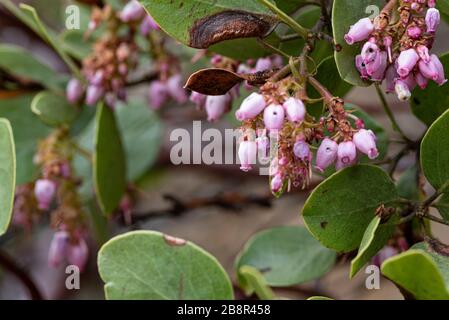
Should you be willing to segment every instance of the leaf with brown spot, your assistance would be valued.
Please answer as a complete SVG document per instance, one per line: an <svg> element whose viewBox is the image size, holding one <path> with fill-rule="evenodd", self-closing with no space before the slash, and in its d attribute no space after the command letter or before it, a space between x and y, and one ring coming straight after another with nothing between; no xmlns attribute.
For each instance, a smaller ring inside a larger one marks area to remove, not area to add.
<svg viewBox="0 0 449 320"><path fill-rule="evenodd" d="M195 48L207 48L213 44L226 40L241 38L258 37L265 37L273 30L278 21L274 14L256 0L173 0L169 1L165 0L139 0L164 31L174 38L183 43Z"/></svg>

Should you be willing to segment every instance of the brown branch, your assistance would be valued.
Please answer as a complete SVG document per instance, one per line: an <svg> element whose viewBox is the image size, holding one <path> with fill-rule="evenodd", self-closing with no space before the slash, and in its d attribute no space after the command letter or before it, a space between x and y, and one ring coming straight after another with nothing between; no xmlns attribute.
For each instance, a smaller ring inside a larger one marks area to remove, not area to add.
<svg viewBox="0 0 449 320"><path fill-rule="evenodd" d="M17 263L4 251L0 250L0 265L6 270L10 272L16 276L28 290L32 300L43 300L43 297L33 280L24 269L17 265Z"/></svg>

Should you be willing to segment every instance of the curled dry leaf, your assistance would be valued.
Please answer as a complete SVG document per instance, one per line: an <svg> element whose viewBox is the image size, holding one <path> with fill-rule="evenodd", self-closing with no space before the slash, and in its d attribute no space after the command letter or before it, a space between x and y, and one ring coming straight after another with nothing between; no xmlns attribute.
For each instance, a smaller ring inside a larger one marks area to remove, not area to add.
<svg viewBox="0 0 449 320"><path fill-rule="evenodd" d="M258 15L244 11L234 10L229 10L208 16L196 21L189 31L189 46L200 49L205 49L214 44L222 41L239 38L260 37L264 37L271 33L276 23L276 19L272 17L264 15Z"/></svg>

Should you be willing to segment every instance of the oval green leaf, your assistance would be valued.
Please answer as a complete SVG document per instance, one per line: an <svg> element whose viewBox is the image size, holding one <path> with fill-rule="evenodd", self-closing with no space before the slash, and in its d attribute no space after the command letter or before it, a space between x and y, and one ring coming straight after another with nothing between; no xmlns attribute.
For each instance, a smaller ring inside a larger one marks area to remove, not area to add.
<svg viewBox="0 0 449 320"><path fill-rule="evenodd" d="M11 126L8 120L0 117L0 196L0 235L5 233L9 225L11 219L14 201L16 178L16 167L15 148L13 134Z"/></svg>
<svg viewBox="0 0 449 320"><path fill-rule="evenodd" d="M148 231L136 231L115 237L104 245L98 253L98 266L100 275L105 284L105 292L106 298L111 300L132 299L147 300L151 299L166 300L189 300L193 299L222 300L228 300L233 299L233 292L231 282L224 269L214 257L193 243L169 237L158 232Z"/></svg>
<svg viewBox="0 0 449 320"><path fill-rule="evenodd" d="M382 265L381 269L383 274L397 285L406 298L422 300L445 300L449 299L449 293L447 287L436 263L429 254L422 250L411 249L405 252L386 260Z"/></svg>
<svg viewBox="0 0 449 320"><path fill-rule="evenodd" d="M432 81L430 81L427 87L424 91L418 87L414 90L410 102L411 108L415 116L429 126L443 113L449 108L449 82L447 82L441 86L438 85ZM449 52L439 57L446 71L446 78L448 77L447 70L449 70Z"/></svg>
<svg viewBox="0 0 449 320"><path fill-rule="evenodd" d="M344 39L344 35L349 31L351 25L355 24L359 19L367 17L372 13L372 9L377 7L380 11L385 4L385 0L335 0L333 5L332 22L334 39L337 44L341 45L342 49L341 51L335 53L335 58L338 70L342 79L351 84L359 86L366 86L370 84L363 81L360 77L360 75L355 66L355 56L361 53L361 46L358 44L348 45Z"/></svg>
<svg viewBox="0 0 449 320"><path fill-rule="evenodd" d="M158 23L162 29L174 38L183 43L195 48L205 49L214 44L222 41L239 38L262 37L266 36L272 29L276 22L276 18L266 7L256 0L174 0L170 1L160 0L139 0L146 9Z"/></svg>
<svg viewBox="0 0 449 320"><path fill-rule="evenodd" d="M338 251L348 252L357 248L362 240L365 230L374 217L376 209L382 205L388 206L394 203L398 198L397 192L393 183L387 174L378 167L366 165L359 165L346 168L334 174L324 181L311 193L304 206L302 212L306 225L313 235L325 246Z"/></svg>
<svg viewBox="0 0 449 320"><path fill-rule="evenodd" d="M329 271L335 262L336 256L335 252L324 247L315 239L311 235L304 227L293 226L275 228L263 231L255 235L249 240L240 254L236 262L236 269L240 270L242 266L248 265L254 267L262 273L268 285L273 286L289 286L302 283L319 278Z"/></svg>
<svg viewBox="0 0 449 320"><path fill-rule="evenodd" d="M391 219L387 222L381 225L381 217L376 216L371 222L365 232L358 251L357 255L351 262L350 278L354 277L357 273L378 251L382 249L387 242L392 236L395 229L395 223L396 219Z"/></svg>
<svg viewBox="0 0 449 320"><path fill-rule="evenodd" d="M99 204L105 214L110 214L118 205L124 193L126 185L126 162L121 140L121 136L117 126L116 119L113 111L102 103L97 106L94 155L93 164L93 179L96 193Z"/></svg>
<svg viewBox="0 0 449 320"><path fill-rule="evenodd" d="M33 100L31 104L31 110L45 123L51 126L55 127L65 125L69 125L75 120L78 115L80 110L76 106L69 104L64 96L45 91L36 95Z"/></svg>
<svg viewBox="0 0 449 320"><path fill-rule="evenodd" d="M434 122L425 135L421 145L421 165L425 176L430 183L436 190L447 186L449 179L449 135L447 134L449 129L449 110L448 110Z"/></svg>

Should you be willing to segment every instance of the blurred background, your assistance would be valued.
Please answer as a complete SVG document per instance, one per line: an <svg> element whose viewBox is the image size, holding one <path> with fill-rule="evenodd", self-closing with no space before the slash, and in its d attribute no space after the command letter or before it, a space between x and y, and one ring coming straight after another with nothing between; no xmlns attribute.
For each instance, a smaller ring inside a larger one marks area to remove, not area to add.
<svg viewBox="0 0 449 320"><path fill-rule="evenodd" d="M298 225L303 223L299 213L310 191L293 191L277 199L270 195L267 177L258 175L256 171L244 173L239 170L238 165L172 165L169 156L172 145L170 134L174 129L184 128L192 132L192 121L201 120L203 129L214 127L222 130L235 127L232 115L217 123L211 124L206 121L204 113L196 110L192 103L181 106L174 104L162 108L155 117L155 141L142 146L142 150L154 153L153 164L135 184L136 195L133 222L130 226L118 221L110 221L108 237L131 230L142 229L156 230L194 242L216 256L235 282L234 259L245 243L254 233L273 226ZM96 264L96 251L97 241L92 240L88 269L81 275L81 289L70 291L65 288L64 265L56 269L48 267L47 254L53 232L48 226L48 222L44 219L29 232L13 229L0 239L1 251L7 254L0 259L10 259L33 279L45 299L103 299L103 285L98 274ZM351 281L348 277L349 259L341 259L336 267L320 280L289 289L275 289L280 296L302 299L312 295L323 295L338 299L402 299L401 293L387 280L381 279L381 290L366 290L365 285L365 275L362 271ZM0 42L20 46L28 50L42 62L61 73L68 72L65 65L54 52L30 30L7 12L0 4ZM373 87L354 89L346 96L346 100L361 107L389 130L390 136L395 137ZM30 4L35 7L47 25L58 31L64 31L65 7L73 2L60 0L36 0L32 1L14 1ZM388 96L389 100L405 133L412 139L420 138L426 127L411 114L408 104L399 103L394 96ZM0 299L29 299L29 293L15 275L0 267ZM184 56L183 71L185 76L204 65L204 59L194 63L189 62L196 52L179 44L173 44L173 49L178 56ZM438 32L436 53L449 52L449 30L445 24ZM145 101L148 91L148 84L143 83L133 87L130 95L138 97ZM449 234L444 234L441 225L434 225L435 234L443 241L449 241ZM414 155L410 155L399 162L399 169L407 168L413 160ZM0 90L0 100L9 98L10 93ZM398 152L392 143L390 154ZM242 294L236 289L237 298L243 298ZM318 178L311 187L320 182Z"/></svg>

